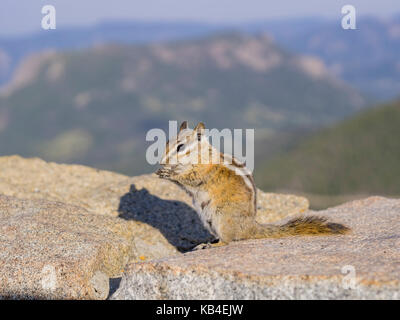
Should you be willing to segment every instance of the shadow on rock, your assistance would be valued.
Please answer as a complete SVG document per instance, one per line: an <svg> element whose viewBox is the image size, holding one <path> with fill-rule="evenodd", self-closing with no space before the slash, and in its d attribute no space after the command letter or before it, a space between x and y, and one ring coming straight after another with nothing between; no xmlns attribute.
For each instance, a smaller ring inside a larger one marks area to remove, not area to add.
<svg viewBox="0 0 400 320"><path fill-rule="evenodd" d="M213 236L205 229L195 210L185 203L177 200L165 200L153 195L145 188L139 190L132 184L130 188L130 192L121 197L118 211L121 218L128 220L134 220L146 223L158 229L168 241L180 251L184 252L188 251L197 245L201 243L209 242L215 240Z"/></svg>
<svg viewBox="0 0 400 320"><path fill-rule="evenodd" d="M119 288L122 277L118 277L116 278L110 278L109 281L109 293L107 299L109 299L116 291Z"/></svg>

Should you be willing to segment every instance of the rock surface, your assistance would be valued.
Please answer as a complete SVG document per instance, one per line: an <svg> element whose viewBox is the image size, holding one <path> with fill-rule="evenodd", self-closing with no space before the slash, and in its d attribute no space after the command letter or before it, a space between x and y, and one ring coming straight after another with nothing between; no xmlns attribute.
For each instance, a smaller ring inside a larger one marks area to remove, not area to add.
<svg viewBox="0 0 400 320"><path fill-rule="evenodd" d="M119 288L111 299L353 299L400 299L400 200L373 197L367 199L353 202L317 213L339 223L344 223L353 230L347 235L316 237L296 237L277 239L252 240L234 243L227 246L190 252L183 255L128 265Z"/></svg>
<svg viewBox="0 0 400 320"><path fill-rule="evenodd" d="M75 205L86 209L91 213L123 218L125 220L138 222L135 232L136 236L134 240L138 249L136 256L143 256L148 259L168 256L175 253L172 246L182 251L187 251L200 243L209 241L213 238L202 225L192 206L192 200L183 190L176 185L168 181L159 179L156 175L145 175L134 177L129 177L119 174L78 165L66 165L47 162L37 158L27 159L17 156L0 157L0 194L26 199L44 199L53 200ZM276 221L281 219L307 210L309 205L308 200L302 197L265 193L258 190L258 220L263 223ZM173 246L155 244L165 243L165 238Z"/></svg>
<svg viewBox="0 0 400 320"><path fill-rule="evenodd" d="M180 255L198 244L212 239L211 235L203 228L192 206L190 197L176 185L152 175L131 177L78 165L66 165L51 163L38 159L25 159L18 156L0 157L0 298L56 298L77 299L89 298L98 299L105 298L108 293L108 279L120 276L126 263ZM268 194L258 191L258 221L270 222L308 210L308 202L305 198L288 195Z"/></svg>
<svg viewBox="0 0 400 320"><path fill-rule="evenodd" d="M12 197L0 195L0 298L24 298L69 299L85 298L92 299L103 299L107 297L109 290L109 277L120 274L130 257L132 250L131 240L133 235L128 223L118 218L91 214L79 207L45 200L22 200Z"/></svg>

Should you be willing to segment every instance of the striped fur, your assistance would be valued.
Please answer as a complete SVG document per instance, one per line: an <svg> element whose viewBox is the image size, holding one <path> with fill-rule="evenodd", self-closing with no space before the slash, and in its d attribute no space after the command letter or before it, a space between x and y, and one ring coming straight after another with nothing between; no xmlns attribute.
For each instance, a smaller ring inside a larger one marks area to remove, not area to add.
<svg viewBox="0 0 400 320"><path fill-rule="evenodd" d="M321 218L312 216L304 218L298 218L281 225L261 225L256 222L257 192L252 173L246 166L231 155L221 153L212 146L204 134L204 125L200 122L195 129L190 129L183 123L177 137L169 141L166 146L165 153L161 162L162 167L156 172L160 177L174 181L189 193L192 197L194 206L205 227L222 242L227 243L238 240L253 238L280 237L298 235L308 235L341 234L347 232L348 228L339 224L330 223Z"/></svg>

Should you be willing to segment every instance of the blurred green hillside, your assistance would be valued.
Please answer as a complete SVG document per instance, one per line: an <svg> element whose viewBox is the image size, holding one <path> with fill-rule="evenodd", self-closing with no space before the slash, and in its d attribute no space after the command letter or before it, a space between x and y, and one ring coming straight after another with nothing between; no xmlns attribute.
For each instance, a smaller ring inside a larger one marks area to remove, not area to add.
<svg viewBox="0 0 400 320"><path fill-rule="evenodd" d="M130 174L140 174L154 169L147 165L145 158L146 141L145 134L151 128L167 129L168 120L204 121L208 127L223 128L256 128L257 141L273 142L275 149L279 150L301 132L333 123L362 109L368 103L358 92L327 73L322 62L315 58L293 55L281 49L266 35L252 36L232 33L211 36L200 39L148 45L104 45L85 50L66 52L45 52L29 58L22 63L10 84L2 90L0 98L0 153L27 156L38 156L48 160L71 163L79 163ZM261 158L267 156L262 152L258 152Z"/></svg>
<svg viewBox="0 0 400 320"><path fill-rule="evenodd" d="M400 194L400 100L389 104L383 105L361 113L339 124L306 138L288 151L275 156L272 160L258 166L256 173L256 181L261 188L268 190L278 190L296 191L308 194L312 201L314 196L316 203L315 207L319 207L338 202L351 196L373 194L394 196Z"/></svg>

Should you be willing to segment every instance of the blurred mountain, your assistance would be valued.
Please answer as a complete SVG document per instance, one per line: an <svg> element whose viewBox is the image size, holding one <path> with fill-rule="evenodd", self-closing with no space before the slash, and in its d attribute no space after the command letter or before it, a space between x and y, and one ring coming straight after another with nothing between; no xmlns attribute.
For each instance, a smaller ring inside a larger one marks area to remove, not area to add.
<svg viewBox="0 0 400 320"><path fill-rule="evenodd" d="M18 65L26 56L49 49L58 50L89 48L96 45L109 43L130 44L161 42L202 36L221 29L221 26L202 23L168 22L134 22L124 21L122 22L106 22L96 25L88 27L79 27L62 29L58 29L16 37L4 38L0 38L0 85L6 83L11 77L15 69Z"/></svg>
<svg viewBox="0 0 400 320"><path fill-rule="evenodd" d="M27 55L49 49L63 50L68 49L89 48L95 45L109 43L130 44L163 42L182 39L189 39L231 30L254 34L266 32L272 35L280 46L298 54L316 56L322 60L330 72L367 94L379 100L392 99L400 94L400 14L392 18L384 19L373 17L358 17L357 22L357 30L342 30L340 16L335 21L318 18L281 19L239 24L211 24L187 22L109 22L90 27L51 30L16 38L0 38L0 85L6 83L11 77L16 67Z"/></svg>
<svg viewBox="0 0 400 320"><path fill-rule="evenodd" d="M60 53L49 51L32 56L24 61L17 70L13 79L2 91L0 98L0 154L19 154L25 156L39 156L45 159L66 162L75 162L135 174L151 169L145 162L145 134L151 128L167 129L168 120L204 121L210 128L255 128L258 141L274 141L276 148L281 148L281 141L292 141L291 137L298 136L300 132L330 124L356 112L366 105L366 101L358 92L330 75L320 60L310 57L294 55L281 49L266 35L253 36L231 33L204 37L199 39L147 45L100 45L89 49Z"/></svg>
<svg viewBox="0 0 400 320"><path fill-rule="evenodd" d="M376 107L363 112L330 128L323 130L300 142L289 151L278 155L272 160L260 165L256 171L256 178L258 185L266 190L278 189L283 190L299 191L304 193L331 196L369 194L392 195L400 195L400 186L399 182L400 172L400 100L392 103Z"/></svg>
<svg viewBox="0 0 400 320"><path fill-rule="evenodd" d="M357 30L342 30L340 19L329 21L321 19L296 19L261 22L249 25L245 29L250 32L269 31L280 45L297 53L316 56L322 59L332 73L367 94L381 100L396 98L400 96L400 14L387 19L372 17L362 17L357 20Z"/></svg>

